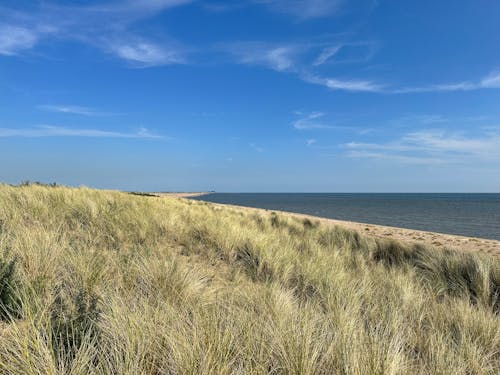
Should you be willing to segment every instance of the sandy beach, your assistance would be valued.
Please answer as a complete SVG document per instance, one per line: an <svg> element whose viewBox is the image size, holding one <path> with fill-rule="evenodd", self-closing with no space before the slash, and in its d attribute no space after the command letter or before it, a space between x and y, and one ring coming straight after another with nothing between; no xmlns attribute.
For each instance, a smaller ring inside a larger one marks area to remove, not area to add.
<svg viewBox="0 0 500 375"><path fill-rule="evenodd" d="M185 198L196 197L206 195L211 193L209 192L155 192L150 194L155 195L161 197L172 197Z"/></svg>
<svg viewBox="0 0 500 375"><path fill-rule="evenodd" d="M463 251L478 252L500 257L500 241L496 240L471 237L418 230L387 226L324 218L305 214L240 206L227 204L209 203L211 204L228 207L238 210L252 211L263 213L276 212L284 215L317 220L327 225L336 225L355 230L366 235L382 238L389 238L408 243L418 243L441 249L445 248ZM180 198L187 198L207 194L209 193L159 193L158 196L168 196Z"/></svg>

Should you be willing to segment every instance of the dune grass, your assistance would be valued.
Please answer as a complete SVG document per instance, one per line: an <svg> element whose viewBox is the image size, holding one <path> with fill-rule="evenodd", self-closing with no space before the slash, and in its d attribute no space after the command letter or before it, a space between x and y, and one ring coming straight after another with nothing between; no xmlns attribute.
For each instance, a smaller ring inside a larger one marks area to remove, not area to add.
<svg viewBox="0 0 500 375"><path fill-rule="evenodd" d="M246 212L202 202L173 198L161 198L79 188L0 185L0 374L497 374L500 370L500 265L498 259L489 256L437 250L368 237L339 227L327 227L315 221L274 214Z"/></svg>

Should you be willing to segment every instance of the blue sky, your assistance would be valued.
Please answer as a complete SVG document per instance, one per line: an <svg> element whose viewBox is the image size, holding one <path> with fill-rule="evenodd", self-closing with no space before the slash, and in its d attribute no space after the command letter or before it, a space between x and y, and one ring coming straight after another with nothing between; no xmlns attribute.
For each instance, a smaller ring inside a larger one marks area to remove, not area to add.
<svg viewBox="0 0 500 375"><path fill-rule="evenodd" d="M498 1L302 0L258 0L220 1L184 0L30 1L2 0L0 4L0 181L11 183L30 180L97 187L147 191L184 190L318 192L500 192L500 5Z"/></svg>

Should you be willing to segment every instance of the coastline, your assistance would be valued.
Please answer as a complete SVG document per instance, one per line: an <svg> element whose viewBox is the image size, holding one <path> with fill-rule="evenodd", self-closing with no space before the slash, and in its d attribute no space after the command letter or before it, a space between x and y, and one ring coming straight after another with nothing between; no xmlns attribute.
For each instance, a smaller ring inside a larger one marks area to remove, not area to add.
<svg viewBox="0 0 500 375"><path fill-rule="evenodd" d="M438 249L450 249L469 252L480 252L491 256L500 257L500 241L496 240L426 231L380 225L341 220L320 217L306 214L275 210L209 202L205 202L207 203L223 207L227 207L242 211L266 214L273 212L279 213L281 215L302 218L307 218L311 220L318 221L326 225L337 226L355 230L365 235L381 238L392 239L407 243L416 243L434 247ZM210 193L170 193L160 195L181 198L186 198L204 195Z"/></svg>
<svg viewBox="0 0 500 375"><path fill-rule="evenodd" d="M211 194L211 192L153 192L155 193L150 193L159 197L171 197L184 198L197 197L205 195Z"/></svg>

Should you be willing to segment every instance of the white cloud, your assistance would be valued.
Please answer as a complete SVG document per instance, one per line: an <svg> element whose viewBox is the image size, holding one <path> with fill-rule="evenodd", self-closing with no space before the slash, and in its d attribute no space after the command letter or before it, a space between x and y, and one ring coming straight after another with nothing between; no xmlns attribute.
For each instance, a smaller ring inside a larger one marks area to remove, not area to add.
<svg viewBox="0 0 500 375"><path fill-rule="evenodd" d="M290 56L293 52L292 48L286 47L279 47L269 50L264 56L265 60L276 70L280 71L284 71L289 69L293 66L293 62Z"/></svg>
<svg viewBox="0 0 500 375"><path fill-rule="evenodd" d="M423 124L429 124L444 123L449 121L449 119L441 115L419 115L415 116L412 116L405 118L410 121L412 119Z"/></svg>
<svg viewBox="0 0 500 375"><path fill-rule="evenodd" d="M190 60L187 53L197 49L186 48L162 35L137 35L132 32L136 22L141 21L172 8L195 2L195 0L127 0L101 2L96 5L83 5L63 6L52 3L37 7L34 13L8 11L4 6L1 16L4 23L0 25L0 55L16 55L33 47L41 40L49 38L66 41L75 41L90 45L127 62L134 67L146 67L185 63ZM368 61L374 52L373 42L356 42L351 43L337 39L325 41L325 38L296 43L237 42L225 45L225 50L233 56L233 61L242 64L263 66L276 71L294 74L304 81L326 87L332 90L394 94L412 93L464 91L500 88L500 70L479 79L411 87L379 83L375 80L345 77L341 78L318 73L317 69L321 68L343 47L354 46L369 49L361 58L343 62ZM245 3L260 3L274 10L291 14L303 19L322 17L338 12L344 0L249 0ZM208 49L208 53L213 53L220 45Z"/></svg>
<svg viewBox="0 0 500 375"><path fill-rule="evenodd" d="M373 129L365 128L361 128L356 126L338 125L333 125L329 123L324 121L323 118L326 117L326 113L322 112L318 112L304 113L300 111L296 111L295 114L300 117L298 118L291 123L294 128L298 130L317 130L326 129L346 131L351 132L355 132L361 135L367 134L373 131Z"/></svg>
<svg viewBox="0 0 500 375"><path fill-rule="evenodd" d="M370 92L375 93L398 94L414 93L437 92L469 91L474 90L500 88L500 73L492 73L476 82L466 81L455 83L430 85L428 86L414 87L392 88L387 85L383 85L370 80L346 79L342 79L325 77L312 74L305 70L300 77L305 81L314 84L321 85L333 90L341 90L355 92Z"/></svg>
<svg viewBox="0 0 500 375"><path fill-rule="evenodd" d="M203 5L206 10L214 12L223 12L241 9L251 5L258 5L267 7L271 11L279 13L287 14L300 21L331 16L336 14L341 10L343 3L349 3L345 0L250 0L226 1L218 0L220 1L207 2Z"/></svg>
<svg viewBox="0 0 500 375"><path fill-rule="evenodd" d="M36 43L38 39L37 33L33 32L26 28L9 25L0 25L0 55L15 55L24 50L32 48Z"/></svg>
<svg viewBox="0 0 500 375"><path fill-rule="evenodd" d="M459 83L444 84L440 84L418 87L408 87L398 88L388 91L388 93L398 94L415 93L438 92L463 91L467 91L476 89L481 88L470 82L461 82Z"/></svg>
<svg viewBox="0 0 500 375"><path fill-rule="evenodd" d="M128 133L124 132L111 131L95 129L81 128L72 128L57 126L44 125L44 126L29 128L0 128L0 137L25 137L29 138L46 137L80 137L103 138L140 138L147 139L162 138L164 137L151 133L147 128L139 128L137 131Z"/></svg>
<svg viewBox="0 0 500 375"><path fill-rule="evenodd" d="M345 1L342 0L253 0L255 3L264 4L270 7L270 9L278 12L290 14L299 19L304 20L329 16L336 13L340 9L340 5Z"/></svg>
<svg viewBox="0 0 500 375"><path fill-rule="evenodd" d="M311 146L317 142L317 140L315 139L307 139L306 141L306 145L309 146Z"/></svg>
<svg viewBox="0 0 500 375"><path fill-rule="evenodd" d="M314 66L318 66L323 64L325 63L339 51L342 47L341 45L336 45L338 46L331 46L323 49L319 55L316 59L313 64Z"/></svg>
<svg viewBox="0 0 500 375"><path fill-rule="evenodd" d="M300 112L296 113L303 116L302 117L292 122L293 127L298 130L326 129L332 129L333 126L323 123L320 119L324 117L326 113L318 112L314 112L304 115Z"/></svg>
<svg viewBox="0 0 500 375"><path fill-rule="evenodd" d="M333 78L329 78L308 74L302 75L302 79L307 82L314 84L321 85L333 90L341 90L355 92L383 92L383 86L374 82L367 80L358 80L348 79L346 80Z"/></svg>
<svg viewBox="0 0 500 375"><path fill-rule="evenodd" d="M219 13L227 12L241 9L247 7L249 4L245 2L232 3L220 1L221 2L213 2L205 3L202 5L204 9L210 12Z"/></svg>
<svg viewBox="0 0 500 375"><path fill-rule="evenodd" d="M296 59L299 52L303 47L299 45L277 45L261 42L239 42L222 45L222 49L228 52L235 57L238 63L248 65L258 65L281 72L292 71L296 69L297 62Z"/></svg>
<svg viewBox="0 0 500 375"><path fill-rule="evenodd" d="M184 49L179 48L179 43L168 42L162 37L163 42L153 41L158 38L136 36L129 31L135 22L145 19L170 8L190 3L195 0L129 0L117 2L107 2L96 5L80 6L63 6L52 4L38 8L38 12L28 13L3 11L3 19L10 19L10 25L0 26L0 54L13 55L25 50L32 48L43 38L52 37L61 40L74 41L87 44L112 54L131 63L135 66L151 66L182 63L186 60L182 56Z"/></svg>
<svg viewBox="0 0 500 375"><path fill-rule="evenodd" d="M264 149L256 144L256 143L251 142L250 144L249 142L249 146L256 151L260 153L264 152Z"/></svg>
<svg viewBox="0 0 500 375"><path fill-rule="evenodd" d="M500 133L486 133L474 136L441 130L425 130L406 134L396 141L385 143L366 143L352 142L342 145L348 150L347 155L356 158L390 159L405 162L438 163L466 163L476 160L494 162L500 162Z"/></svg>
<svg viewBox="0 0 500 375"><path fill-rule="evenodd" d="M448 133L444 131L434 130L411 133L403 137L402 141L409 144L412 144L424 151L439 153L450 153L481 157L484 158L495 158L500 157L500 135L476 137L476 138L457 133Z"/></svg>
<svg viewBox="0 0 500 375"><path fill-rule="evenodd" d="M99 11L107 13L129 13L138 16L138 12L159 12L169 8L180 6L194 2L196 0L129 0L120 2L108 4L106 5L90 6L87 9L95 11Z"/></svg>
<svg viewBox="0 0 500 375"><path fill-rule="evenodd" d="M108 43L108 51L125 60L138 66L147 67L163 65L178 64L183 63L184 59L176 49L170 49L151 42L140 40L134 42L128 41L118 40Z"/></svg>
<svg viewBox="0 0 500 375"><path fill-rule="evenodd" d="M442 92L463 91L467 91L483 89L489 89L500 88L500 72L493 72L488 75L475 82L471 81L464 81L455 83L441 84L436 84L427 86L415 87L410 87L395 89L389 92L395 93L399 93Z"/></svg>
<svg viewBox="0 0 500 375"><path fill-rule="evenodd" d="M342 80L336 79L328 78L324 80L324 85L329 88L333 90L344 90L348 91L369 92L378 92L382 91L382 86L371 81L361 80Z"/></svg>
<svg viewBox="0 0 500 375"><path fill-rule="evenodd" d="M432 157L408 156L409 155L392 154L380 152L376 152L362 151L353 150L348 152L348 156L352 158L365 158L375 160L388 160L393 161L404 164L442 164L445 162L441 159Z"/></svg>
<svg viewBox="0 0 500 375"><path fill-rule="evenodd" d="M255 65L262 66L280 72L295 74L302 80L306 82L324 86L333 90L339 90L355 92L383 92L383 86L368 80L329 78L320 76L312 73L313 68L326 62L326 60L335 54L334 47L329 47L323 48L323 44L303 44L299 43L291 44L273 44L261 42L238 42L219 45L219 48L233 56L237 63L247 65ZM306 53L317 50L322 47L322 49L318 57L312 62L306 60Z"/></svg>
<svg viewBox="0 0 500 375"><path fill-rule="evenodd" d="M71 114L75 114L87 116L103 116L112 115L112 113L101 112L89 107L70 105L51 105L45 104L47 105L41 105L37 106L38 109L51 112L55 112Z"/></svg>
<svg viewBox="0 0 500 375"><path fill-rule="evenodd" d="M481 80L481 87L488 88L500 88L500 72L494 72L485 77Z"/></svg>
<svg viewBox="0 0 500 375"><path fill-rule="evenodd" d="M500 72L492 73L476 82L466 81L455 83L438 84L416 87L397 87L376 82L370 79L365 79L330 77L317 73L317 68L324 64L342 48L349 45L364 46L372 49L372 43L340 43L334 46L323 43L286 43L276 44L252 41L254 42L241 42L218 44L219 48L233 56L235 62L241 64L262 66L280 72L295 74L300 79L309 83L323 86L329 89L353 92L361 92L394 94L463 91L492 88L500 88ZM314 60L310 61L310 54L316 52L317 56ZM371 56L373 51L367 55L366 60Z"/></svg>
<svg viewBox="0 0 500 375"><path fill-rule="evenodd" d="M383 92L384 88L383 86L374 82L367 80L345 79L329 78L316 75L305 72L300 75L301 79L306 82L318 85L324 86L332 90L339 90L355 92Z"/></svg>
<svg viewBox="0 0 500 375"><path fill-rule="evenodd" d="M426 125L426 126L440 124L448 123L452 120L456 122L470 121L470 119L464 118L449 118L439 114L408 114L388 122L388 125L392 127L402 127L400 128L408 127L415 128L415 126ZM475 119L472 121L476 121Z"/></svg>
<svg viewBox="0 0 500 375"><path fill-rule="evenodd" d="M110 0L88 5L71 5L71 6L51 4L51 6L41 7L38 17L59 24L64 31L76 26L93 25L94 31L98 31L114 29L120 29L125 30L131 24L172 8L192 3L197 0L122 0L108 1Z"/></svg>

